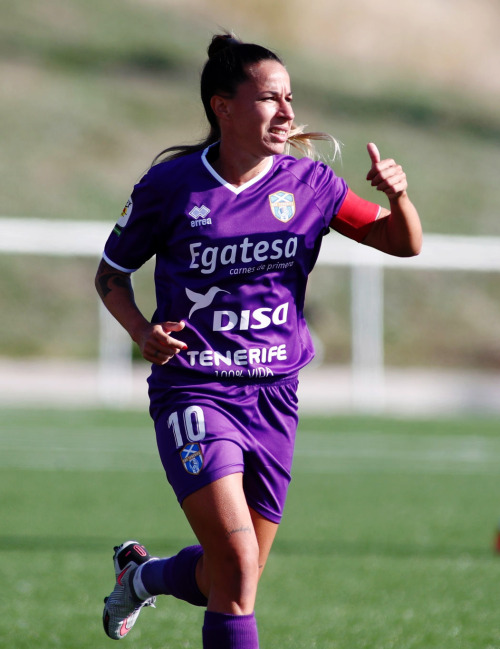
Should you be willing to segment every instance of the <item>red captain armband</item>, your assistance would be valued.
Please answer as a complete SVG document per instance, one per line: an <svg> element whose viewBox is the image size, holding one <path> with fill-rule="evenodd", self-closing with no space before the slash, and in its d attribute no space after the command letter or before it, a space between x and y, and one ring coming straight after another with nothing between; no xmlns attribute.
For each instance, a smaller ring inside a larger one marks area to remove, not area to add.
<svg viewBox="0 0 500 649"><path fill-rule="evenodd" d="M373 222L379 217L381 210L380 206L361 198L349 189L338 213L332 220L331 227L345 236L354 240L360 242L365 238L369 231Z"/></svg>

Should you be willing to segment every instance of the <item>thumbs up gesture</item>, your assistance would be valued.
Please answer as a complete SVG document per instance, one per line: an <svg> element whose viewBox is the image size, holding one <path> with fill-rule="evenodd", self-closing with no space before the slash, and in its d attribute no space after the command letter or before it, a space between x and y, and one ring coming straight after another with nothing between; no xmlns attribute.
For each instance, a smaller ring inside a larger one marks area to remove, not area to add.
<svg viewBox="0 0 500 649"><path fill-rule="evenodd" d="M393 159L387 159L381 160L381 156L377 147L374 143L370 143L366 146L370 157L372 165L367 175L367 180L371 181L371 185L380 191L384 192L390 200L396 200L405 195L408 186L406 176L401 166L396 163Z"/></svg>

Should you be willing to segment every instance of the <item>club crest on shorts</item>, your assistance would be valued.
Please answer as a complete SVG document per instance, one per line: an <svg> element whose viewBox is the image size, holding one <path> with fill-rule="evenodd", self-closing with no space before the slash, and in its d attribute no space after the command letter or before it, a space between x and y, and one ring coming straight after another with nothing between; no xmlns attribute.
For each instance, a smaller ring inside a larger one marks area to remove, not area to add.
<svg viewBox="0 0 500 649"><path fill-rule="evenodd" d="M197 442L185 445L180 452L181 459L184 467L187 472L192 475L196 475L200 473L204 464L204 457L200 446Z"/></svg>
<svg viewBox="0 0 500 649"><path fill-rule="evenodd" d="M295 201L293 193L283 191L279 191L269 195L269 198L271 210L274 216L283 223L286 223L292 219L295 214Z"/></svg>

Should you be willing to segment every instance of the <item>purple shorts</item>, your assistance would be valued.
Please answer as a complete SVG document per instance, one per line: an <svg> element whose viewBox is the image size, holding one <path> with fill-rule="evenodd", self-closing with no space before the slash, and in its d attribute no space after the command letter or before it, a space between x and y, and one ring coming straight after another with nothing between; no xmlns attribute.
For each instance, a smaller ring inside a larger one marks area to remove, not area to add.
<svg viewBox="0 0 500 649"><path fill-rule="evenodd" d="M240 385L213 383L177 386L160 389L150 388L151 414L154 421L160 458L180 504L189 495L204 486L230 474L242 472L244 490L248 505L271 522L280 523L289 485L297 422L297 391L298 381L295 377L266 384L244 384Z"/></svg>

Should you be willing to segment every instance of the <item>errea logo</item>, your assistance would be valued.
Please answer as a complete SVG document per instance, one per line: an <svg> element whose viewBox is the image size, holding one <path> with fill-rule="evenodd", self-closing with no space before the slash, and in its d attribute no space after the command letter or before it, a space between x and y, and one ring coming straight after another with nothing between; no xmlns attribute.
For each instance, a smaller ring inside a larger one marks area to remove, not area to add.
<svg viewBox="0 0 500 649"><path fill-rule="evenodd" d="M194 220L191 221L191 227L195 227L207 225L211 225L212 223L211 218L206 218L211 210L203 204L201 207L196 206L189 212L189 216L191 216Z"/></svg>

